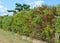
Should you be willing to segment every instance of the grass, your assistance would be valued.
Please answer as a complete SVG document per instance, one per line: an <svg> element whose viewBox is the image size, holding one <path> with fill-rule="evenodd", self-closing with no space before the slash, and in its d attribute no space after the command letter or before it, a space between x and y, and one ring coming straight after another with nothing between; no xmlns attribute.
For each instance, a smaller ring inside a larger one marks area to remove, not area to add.
<svg viewBox="0 0 60 43"><path fill-rule="evenodd" d="M31 42L24 40L23 40L18 36L20 35L14 34L16 33L8 32L7 30L7 32L1 29L0 30L0 43L31 43Z"/></svg>

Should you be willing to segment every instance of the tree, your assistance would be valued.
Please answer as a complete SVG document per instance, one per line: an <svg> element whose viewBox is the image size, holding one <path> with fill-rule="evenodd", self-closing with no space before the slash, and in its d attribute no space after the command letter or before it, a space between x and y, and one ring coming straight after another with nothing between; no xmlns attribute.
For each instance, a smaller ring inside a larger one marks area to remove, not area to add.
<svg viewBox="0 0 60 43"><path fill-rule="evenodd" d="M27 10L30 9L30 5L24 4L23 5L23 10Z"/></svg>
<svg viewBox="0 0 60 43"><path fill-rule="evenodd" d="M14 10L6 10L9 12L13 12L15 15L16 11Z"/></svg>
<svg viewBox="0 0 60 43"><path fill-rule="evenodd" d="M15 4L16 6L15 10L19 11L18 12L22 10L23 10L23 8L22 4L18 3Z"/></svg>
<svg viewBox="0 0 60 43"><path fill-rule="evenodd" d="M24 4L16 3L15 6L16 4L15 10L6 10L9 12L13 12L14 13L19 12L23 10L29 10L30 9L30 5Z"/></svg>

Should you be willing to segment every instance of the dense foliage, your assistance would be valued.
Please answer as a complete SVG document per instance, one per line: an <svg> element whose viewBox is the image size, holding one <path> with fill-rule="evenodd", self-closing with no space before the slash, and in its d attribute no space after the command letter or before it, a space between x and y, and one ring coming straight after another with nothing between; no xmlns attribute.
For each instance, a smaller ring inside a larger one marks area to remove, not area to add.
<svg viewBox="0 0 60 43"><path fill-rule="evenodd" d="M48 43L55 43L55 30L57 30L57 32L60 32L60 19L57 20L57 18L55 17L60 16L60 11L59 10L60 10L59 6L60 7L60 5L57 5L57 7L56 6L46 6L46 5L43 5L41 7L36 7L32 9L29 9L29 10L22 10L20 11L20 9L18 9L19 10L18 12L13 14L13 16L6 15L6 16L0 16L0 28L3 29L7 31L8 30L20 34L20 35L25 35L31 37L31 38L35 38L41 40L47 41ZM24 9L28 9L29 8L29 6L28 7L25 4L23 4L24 5ZM57 28L55 29L55 27ZM21 6L21 5L18 5ZM17 4L16 4L17 5ZM26 6L26 7L25 7ZM20 11L20 12L19 12Z"/></svg>

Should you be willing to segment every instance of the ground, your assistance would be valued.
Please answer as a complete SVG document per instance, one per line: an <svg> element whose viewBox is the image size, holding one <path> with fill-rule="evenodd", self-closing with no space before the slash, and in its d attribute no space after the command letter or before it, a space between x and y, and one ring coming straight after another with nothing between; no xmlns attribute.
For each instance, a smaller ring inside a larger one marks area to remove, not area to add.
<svg viewBox="0 0 60 43"><path fill-rule="evenodd" d="M31 43L31 42L24 40L23 40L19 37L20 36L12 32L8 32L7 30L7 32L1 29L0 30L0 43Z"/></svg>

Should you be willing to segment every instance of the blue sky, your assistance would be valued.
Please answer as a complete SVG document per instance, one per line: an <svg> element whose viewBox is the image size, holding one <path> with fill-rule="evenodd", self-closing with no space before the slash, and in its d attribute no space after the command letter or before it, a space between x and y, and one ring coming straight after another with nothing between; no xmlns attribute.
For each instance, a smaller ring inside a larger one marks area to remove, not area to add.
<svg viewBox="0 0 60 43"><path fill-rule="evenodd" d="M32 7L37 6L41 6L43 4L51 5L55 5L60 4L60 0L0 0L0 15L7 15L9 13L5 10L10 9L14 9L15 7L15 3L17 3L17 2L22 4L26 3L24 4L28 4Z"/></svg>

